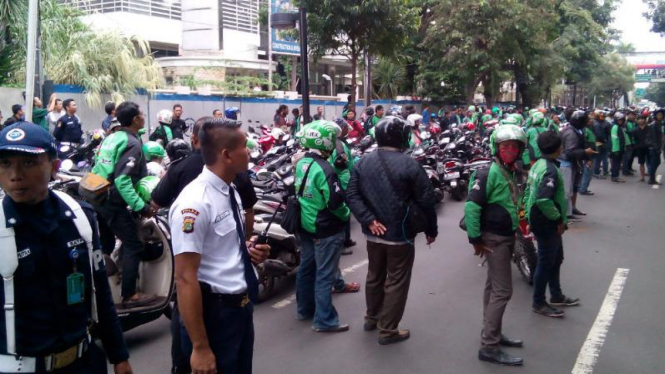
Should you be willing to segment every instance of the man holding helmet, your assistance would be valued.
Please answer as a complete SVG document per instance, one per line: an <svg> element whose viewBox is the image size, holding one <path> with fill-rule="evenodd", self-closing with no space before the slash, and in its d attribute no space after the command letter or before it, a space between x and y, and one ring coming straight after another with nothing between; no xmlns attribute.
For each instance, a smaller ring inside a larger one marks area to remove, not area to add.
<svg viewBox="0 0 665 374"><path fill-rule="evenodd" d="M489 168L477 170L472 176L469 186L468 198L465 207L465 222L469 241L473 246L477 256L486 257L488 266L488 275L485 289L483 307L484 321L481 336L481 348L478 354L480 360L503 365L516 366L523 364L522 358L511 356L501 351L500 346L521 347L523 341L510 339L502 334L502 319L508 302L512 295L512 271L511 267L512 253L515 243L515 233L519 224L519 192L515 181L516 163L526 146L526 136L520 127L506 124L499 127L494 131L495 136L493 140L495 152L494 159Z"/></svg>
<svg viewBox="0 0 665 374"><path fill-rule="evenodd" d="M369 263L366 288L366 302L367 308L364 327L364 331L380 330L378 342L383 345L404 341L410 337L409 330L398 328L404 312L408 294L415 254L414 239L418 234L407 219L409 203L413 202L421 209L427 222L425 233L428 245L434 242L438 234L434 192L426 174L417 161L401 152L408 147L411 130L403 119L391 115L382 119L376 126L376 138L380 150L366 155L354 166L348 188L348 202L366 237Z"/></svg>
<svg viewBox="0 0 665 374"><path fill-rule="evenodd" d="M297 319L303 320L313 319L312 329L317 332L340 332L349 330L349 325L340 323L337 312L332 303L332 291L345 236L345 227L349 219L350 212L345 202L345 193L332 165L326 161L335 149L336 135L336 124L324 120L313 122L297 134L298 141L306 151L304 157L296 163L295 171L296 179L295 190L299 191L304 183L302 194L298 194L301 211L301 229L299 233L301 244L301 263L298 270L296 287L297 303Z"/></svg>
<svg viewBox="0 0 665 374"><path fill-rule="evenodd" d="M173 138L173 134L170 127L172 123L173 117L173 113L169 110L165 109L160 111L157 115L157 121L159 125L153 132L149 137L149 141L157 141L161 139L162 145L166 146Z"/></svg>

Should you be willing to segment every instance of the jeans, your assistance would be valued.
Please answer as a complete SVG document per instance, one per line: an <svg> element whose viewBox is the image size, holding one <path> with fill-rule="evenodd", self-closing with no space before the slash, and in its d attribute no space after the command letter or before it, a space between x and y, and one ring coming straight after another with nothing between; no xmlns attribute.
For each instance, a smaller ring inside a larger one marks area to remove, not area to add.
<svg viewBox="0 0 665 374"><path fill-rule="evenodd" d="M622 164L622 173L625 175L629 174L632 170L632 166L634 158L634 150L633 146L627 146L623 157Z"/></svg>
<svg viewBox="0 0 665 374"><path fill-rule="evenodd" d="M598 148L598 152L599 152L596 156L594 160L594 175L599 175L601 171L601 162L602 164L603 174L608 174L609 165L608 158L608 151L607 146L602 146Z"/></svg>
<svg viewBox="0 0 665 374"><path fill-rule="evenodd" d="M340 271L339 266L335 275L335 279L333 284L333 288L334 290L339 292L343 291L346 287L346 283L343 278L341 270Z"/></svg>
<svg viewBox="0 0 665 374"><path fill-rule="evenodd" d="M254 343L253 306L251 303L243 307L224 306L216 299L202 295L203 311L203 320L210 347L216 359L217 372L228 374L251 374L253 357ZM187 358L191 358L193 347L184 323L180 318L181 325L182 349Z"/></svg>
<svg viewBox="0 0 665 374"><path fill-rule="evenodd" d="M660 156L661 152L657 149L651 149L650 147L648 154L648 169L649 173L650 181L656 181L656 173L659 166L661 162Z"/></svg>
<svg viewBox="0 0 665 374"><path fill-rule="evenodd" d="M573 205L572 198L574 194L575 173L575 169L570 166L563 166L559 167L563 177L564 183L564 187L565 195L567 202L568 210L567 215L572 215Z"/></svg>
<svg viewBox="0 0 665 374"><path fill-rule="evenodd" d="M141 256L145 249L142 241L140 240L137 225L131 213L127 210L126 205L117 205L107 201L105 204L97 208L98 212L104 219L112 232L122 243L121 253L122 255L122 288L121 293L123 298L128 298L134 295L137 291L137 281Z"/></svg>
<svg viewBox="0 0 665 374"><path fill-rule="evenodd" d="M326 238L317 239L305 233L300 233L301 247L301 262L298 270L296 282L297 312L298 319L305 319L313 316L313 327L319 329L330 329L340 325L337 312L332 303L332 290L336 275L339 269L339 261L344 240L345 233L342 231Z"/></svg>
<svg viewBox="0 0 665 374"><path fill-rule="evenodd" d="M611 154L611 178L614 179L619 177L620 172L622 164L624 152L616 152Z"/></svg>
<svg viewBox="0 0 665 374"><path fill-rule="evenodd" d="M591 167L586 163L588 162L584 162L583 171L580 189L579 193L585 193L589 191L588 187L589 187L592 177L592 172Z"/></svg>
<svg viewBox="0 0 665 374"><path fill-rule="evenodd" d="M533 307L537 308L546 304L546 298L545 294L547 286L549 285L551 299L561 300L563 296L560 285L560 270L563 259L563 254L562 237L550 229L539 230L534 226L533 231L536 238L538 246L538 261L534 275L534 284Z"/></svg>

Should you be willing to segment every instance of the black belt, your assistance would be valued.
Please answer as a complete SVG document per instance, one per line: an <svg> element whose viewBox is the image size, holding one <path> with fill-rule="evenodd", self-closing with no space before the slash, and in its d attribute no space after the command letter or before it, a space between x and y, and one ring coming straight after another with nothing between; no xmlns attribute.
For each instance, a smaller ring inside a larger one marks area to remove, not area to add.
<svg viewBox="0 0 665 374"><path fill-rule="evenodd" d="M238 294L226 294L216 293L212 292L210 285L200 282L202 297L205 302L211 302L226 307L235 307L240 308L244 307L250 303L249 294L245 292Z"/></svg>

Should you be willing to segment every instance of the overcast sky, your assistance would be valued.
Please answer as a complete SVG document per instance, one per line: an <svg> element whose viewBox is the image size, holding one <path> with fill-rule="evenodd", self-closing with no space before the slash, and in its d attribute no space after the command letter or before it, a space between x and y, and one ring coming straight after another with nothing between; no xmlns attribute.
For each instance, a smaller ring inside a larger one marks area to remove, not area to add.
<svg viewBox="0 0 665 374"><path fill-rule="evenodd" d="M614 27L622 31L621 40L626 43L632 43L638 52L656 51L661 52L665 51L665 38L661 37L657 34L650 31L651 27L651 22L641 15L649 8L642 0L623 0L614 13Z"/></svg>

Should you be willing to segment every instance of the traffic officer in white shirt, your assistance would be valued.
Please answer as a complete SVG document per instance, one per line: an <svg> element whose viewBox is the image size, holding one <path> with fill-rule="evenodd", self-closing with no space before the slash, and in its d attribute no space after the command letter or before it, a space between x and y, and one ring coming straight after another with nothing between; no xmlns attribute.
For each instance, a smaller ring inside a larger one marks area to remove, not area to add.
<svg viewBox="0 0 665 374"><path fill-rule="evenodd" d="M246 138L237 121L211 118L204 123L199 133L200 146L205 165L201 174L183 190L172 206L170 220L175 261L175 270L178 293L178 300L182 321L183 351L190 356L192 374L222 373L227 374L252 373L252 362L254 337L253 318L253 306L258 294L258 281L252 264L262 263L268 257L270 249L266 244L255 244L256 238L249 242L245 242L244 224L239 195L232 183L238 173L247 171L249 159L245 145Z"/></svg>

